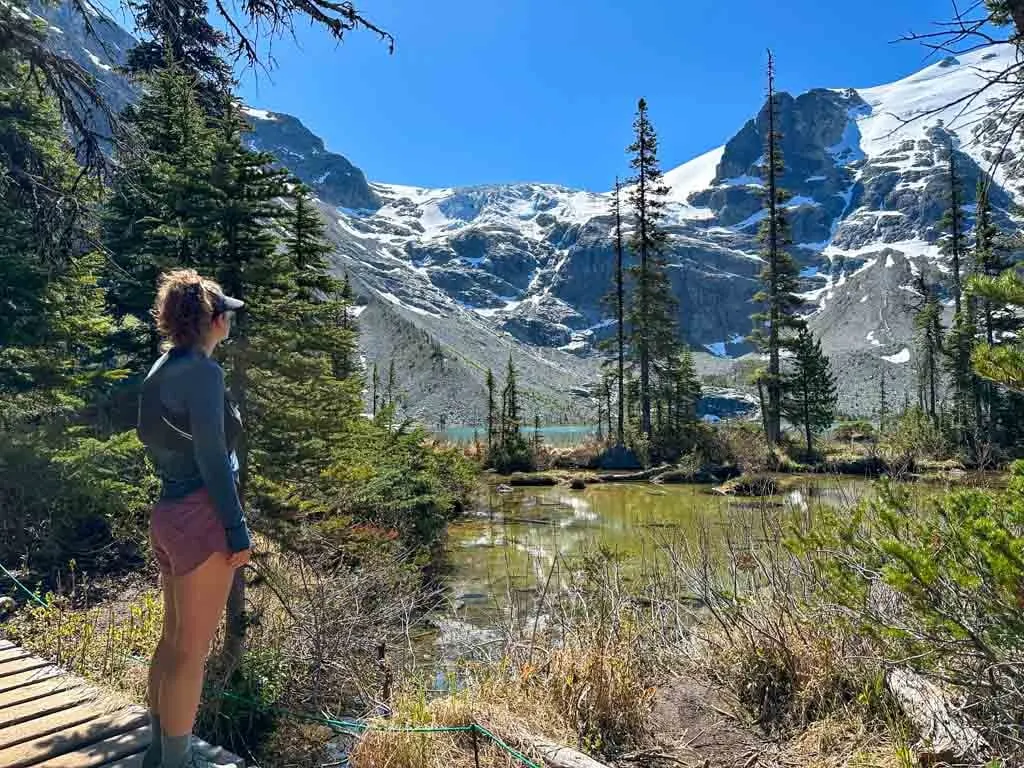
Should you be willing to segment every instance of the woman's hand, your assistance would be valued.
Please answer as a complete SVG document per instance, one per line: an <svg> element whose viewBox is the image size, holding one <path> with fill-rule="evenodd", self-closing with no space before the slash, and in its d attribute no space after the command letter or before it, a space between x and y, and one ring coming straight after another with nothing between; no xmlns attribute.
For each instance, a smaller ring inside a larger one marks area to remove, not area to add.
<svg viewBox="0 0 1024 768"><path fill-rule="evenodd" d="M233 553L228 556L229 565L233 568L237 569L246 565L250 562L252 551L251 549L246 549Z"/></svg>

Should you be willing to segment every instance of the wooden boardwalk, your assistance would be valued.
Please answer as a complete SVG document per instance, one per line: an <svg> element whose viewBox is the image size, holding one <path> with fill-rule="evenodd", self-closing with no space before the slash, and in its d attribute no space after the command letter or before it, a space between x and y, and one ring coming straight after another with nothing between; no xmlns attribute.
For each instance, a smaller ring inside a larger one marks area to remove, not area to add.
<svg viewBox="0 0 1024 768"><path fill-rule="evenodd" d="M0 638L0 768L26 768L30 766L53 768L138 768L150 739L147 711L136 705L130 705L10 643ZM225 765L245 766L241 760L220 748L198 743L199 748L206 758Z"/></svg>

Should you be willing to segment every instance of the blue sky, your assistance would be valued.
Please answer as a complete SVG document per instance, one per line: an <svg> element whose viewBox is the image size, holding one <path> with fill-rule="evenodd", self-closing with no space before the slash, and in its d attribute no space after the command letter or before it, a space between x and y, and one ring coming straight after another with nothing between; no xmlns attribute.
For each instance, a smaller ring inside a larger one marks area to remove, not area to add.
<svg viewBox="0 0 1024 768"><path fill-rule="evenodd" d="M596 190L608 189L615 175L627 173L626 148L637 97L646 97L660 140L660 160L666 170L726 141L758 108L763 99L765 47L772 46L777 59L779 88L796 93L812 87L870 86L901 78L928 63L926 50L917 43L890 43L909 30L921 31L951 14L951 0L840 2L831 0L556 0L357 0L355 6L397 38L393 56L370 32L355 33L339 46L323 32L301 26L297 41L279 40L272 47L277 66L269 73L246 73L241 93L250 105L297 115L334 150L345 155L375 180L426 186L445 186L508 181L546 181Z"/></svg>

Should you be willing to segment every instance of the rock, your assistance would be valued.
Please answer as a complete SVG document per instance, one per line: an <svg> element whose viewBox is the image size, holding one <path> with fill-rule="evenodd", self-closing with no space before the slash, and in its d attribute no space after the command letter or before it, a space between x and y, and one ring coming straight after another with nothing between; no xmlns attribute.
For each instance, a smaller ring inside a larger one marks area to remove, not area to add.
<svg viewBox="0 0 1024 768"><path fill-rule="evenodd" d="M570 488L574 490L583 490L587 487L585 481L581 478L575 477L570 482Z"/></svg>
<svg viewBox="0 0 1024 768"><path fill-rule="evenodd" d="M504 484L500 484L494 489L498 493L505 494L514 492L514 488L510 485Z"/></svg>

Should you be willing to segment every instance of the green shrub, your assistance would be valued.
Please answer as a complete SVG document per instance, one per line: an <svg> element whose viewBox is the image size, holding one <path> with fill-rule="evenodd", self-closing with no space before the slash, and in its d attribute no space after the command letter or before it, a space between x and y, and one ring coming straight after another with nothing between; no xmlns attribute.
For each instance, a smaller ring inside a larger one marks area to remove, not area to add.
<svg viewBox="0 0 1024 768"><path fill-rule="evenodd" d="M1016 464L1006 491L963 490L940 496L926 496L895 485L883 485L878 500L860 506L854 513L823 510L813 529L794 540L794 547L812 557L821 574L822 599L840 608L840 614L861 636L870 638L887 661L904 664L954 687L967 703L962 709L980 726L992 745L1006 749L1005 754L1020 754L1018 724L1008 713L1024 711L1024 532L1024 463Z"/></svg>
<svg viewBox="0 0 1024 768"><path fill-rule="evenodd" d="M326 501L331 516L347 516L357 523L365 523L396 532L401 542L410 548L431 547L440 541L448 521L461 512L475 481L476 467L456 449L440 447L431 442L422 428L401 426L391 429L377 423L368 423L354 435L349 445L326 473L334 491Z"/></svg>
<svg viewBox="0 0 1024 768"><path fill-rule="evenodd" d="M114 572L138 568L147 543L148 512L159 486L148 465L143 448L132 431L101 440L90 437L71 437L58 446L48 443L44 435L5 434L0 442L0 562L21 564L40 578L51 579L73 559L80 570L93 574Z"/></svg>
<svg viewBox="0 0 1024 768"><path fill-rule="evenodd" d="M840 422L834 429L831 436L834 440L844 442L871 441L877 439L877 431L873 424L863 419L859 419Z"/></svg>
<svg viewBox="0 0 1024 768"><path fill-rule="evenodd" d="M889 426L881 447L884 455L892 463L909 469L922 459L948 460L954 453L954 444L947 433L919 408L912 408L893 420Z"/></svg>

